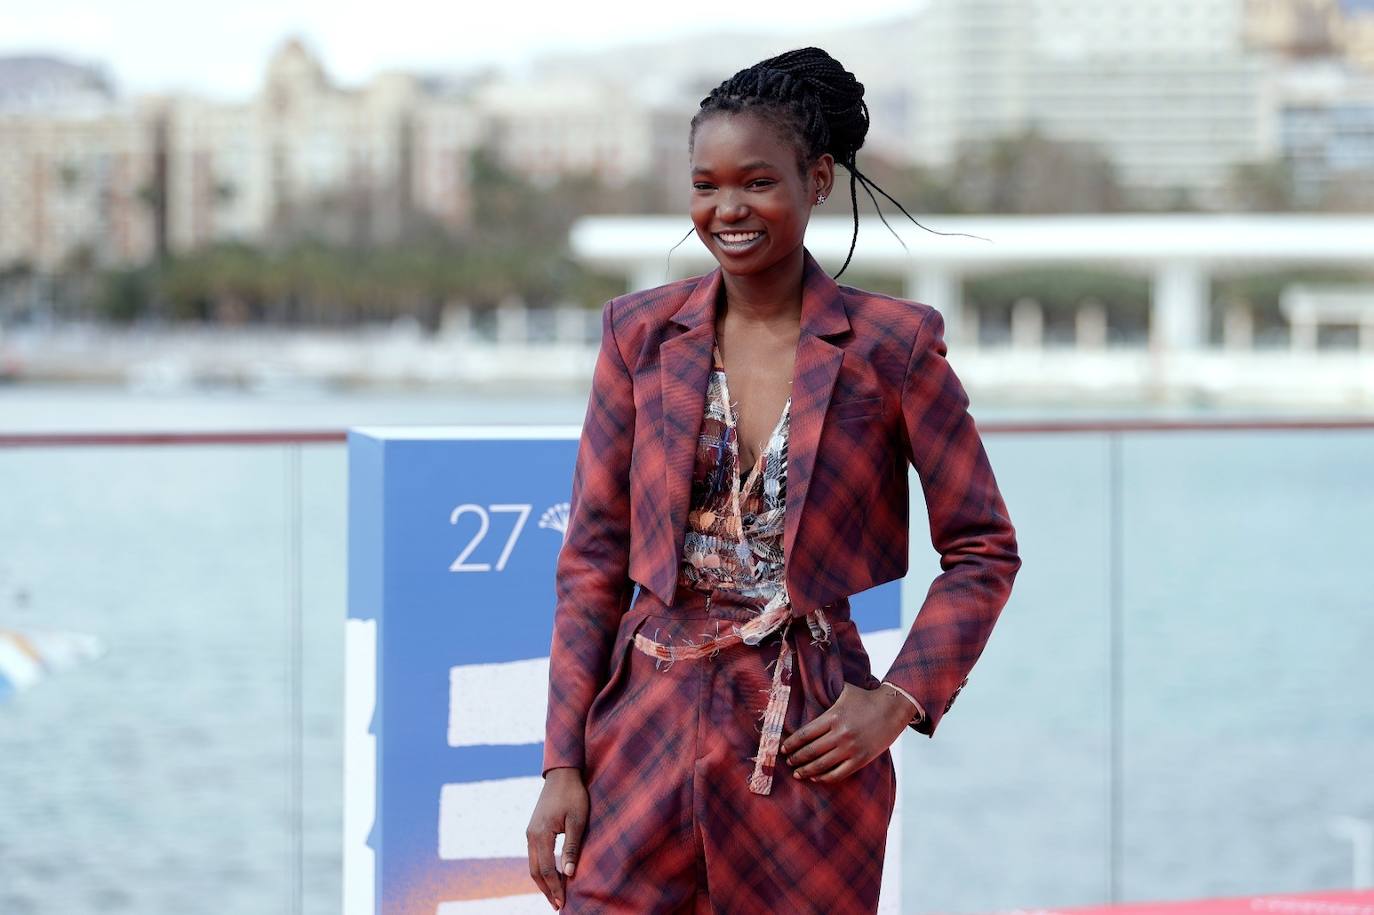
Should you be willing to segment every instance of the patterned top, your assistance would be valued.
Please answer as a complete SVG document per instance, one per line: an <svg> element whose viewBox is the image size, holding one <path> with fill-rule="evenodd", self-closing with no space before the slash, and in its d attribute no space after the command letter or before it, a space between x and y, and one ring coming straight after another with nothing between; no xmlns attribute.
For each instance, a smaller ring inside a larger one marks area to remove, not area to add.
<svg viewBox="0 0 1374 915"><path fill-rule="evenodd" d="M740 462L737 431L738 405L730 400L726 374L718 346L712 346L713 359L691 485L691 498L678 583L702 592L725 587L765 604L785 590L783 539L788 437L791 401L790 394L766 444L752 467L735 470Z"/></svg>
<svg viewBox="0 0 1374 915"><path fill-rule="evenodd" d="M758 600L761 609L791 604L785 581L783 538L791 399L790 393L768 441L752 467L735 471L739 461L737 429L738 405L730 400L726 373L718 346L712 345L713 360L694 465L679 584L702 592L724 587ZM885 679L880 683L894 690L914 706L913 725L925 717L924 709L914 695Z"/></svg>

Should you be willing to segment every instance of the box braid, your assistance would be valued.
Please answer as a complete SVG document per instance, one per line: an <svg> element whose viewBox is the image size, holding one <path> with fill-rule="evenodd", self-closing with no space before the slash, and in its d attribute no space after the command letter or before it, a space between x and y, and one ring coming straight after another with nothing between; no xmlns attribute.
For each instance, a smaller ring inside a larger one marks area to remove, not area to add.
<svg viewBox="0 0 1374 915"><path fill-rule="evenodd" d="M784 52L735 73L703 98L689 128L689 153L700 122L718 113L755 112L795 137L799 170L805 174L807 164L828 151L850 174L850 193L855 227L849 252L836 277L842 274L852 259L858 233L857 182L862 183L884 224L892 231L872 191L876 190L894 204L914 223L923 228L901 205L860 171L855 161L869 128L869 111L863 98L864 86L834 58L820 48L808 47Z"/></svg>

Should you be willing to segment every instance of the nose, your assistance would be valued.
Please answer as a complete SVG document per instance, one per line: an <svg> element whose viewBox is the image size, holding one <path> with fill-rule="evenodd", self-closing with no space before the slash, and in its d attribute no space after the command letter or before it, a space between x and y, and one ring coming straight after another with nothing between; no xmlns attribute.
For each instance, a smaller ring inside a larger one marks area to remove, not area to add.
<svg viewBox="0 0 1374 915"><path fill-rule="evenodd" d="M733 192L727 192L721 196L718 205L718 215L722 221L733 222L745 219L749 214L748 206Z"/></svg>

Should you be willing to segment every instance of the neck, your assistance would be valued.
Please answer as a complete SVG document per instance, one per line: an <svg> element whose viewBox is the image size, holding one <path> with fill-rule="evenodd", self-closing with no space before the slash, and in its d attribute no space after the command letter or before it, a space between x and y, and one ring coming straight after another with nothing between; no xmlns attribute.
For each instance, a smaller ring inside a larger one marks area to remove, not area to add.
<svg viewBox="0 0 1374 915"><path fill-rule="evenodd" d="M726 310L739 319L749 322L768 323L787 317L794 317L800 314L804 265L804 248L799 245L794 251L763 272L738 276L722 269L722 283L724 288Z"/></svg>

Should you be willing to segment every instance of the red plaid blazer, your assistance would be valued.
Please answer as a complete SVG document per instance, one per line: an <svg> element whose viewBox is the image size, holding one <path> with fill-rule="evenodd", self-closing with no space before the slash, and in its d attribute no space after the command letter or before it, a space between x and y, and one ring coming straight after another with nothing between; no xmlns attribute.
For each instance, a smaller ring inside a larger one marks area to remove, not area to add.
<svg viewBox="0 0 1374 915"><path fill-rule="evenodd" d="M916 468L927 502L932 543L941 555L941 567L885 680L908 691L928 714L912 727L930 737L984 648L1020 568L1015 532L972 417L966 392L947 361L941 313L927 305L837 284L805 250L801 324L792 389L784 538L787 584L796 616L904 575L908 569L908 462ZM603 308L603 333L572 480L571 508L566 537L558 557L544 767L584 766L583 735L588 708L604 683L621 616L629 608L635 583L673 604L690 498L690 480L711 361L721 268L709 273L611 299Z"/></svg>

